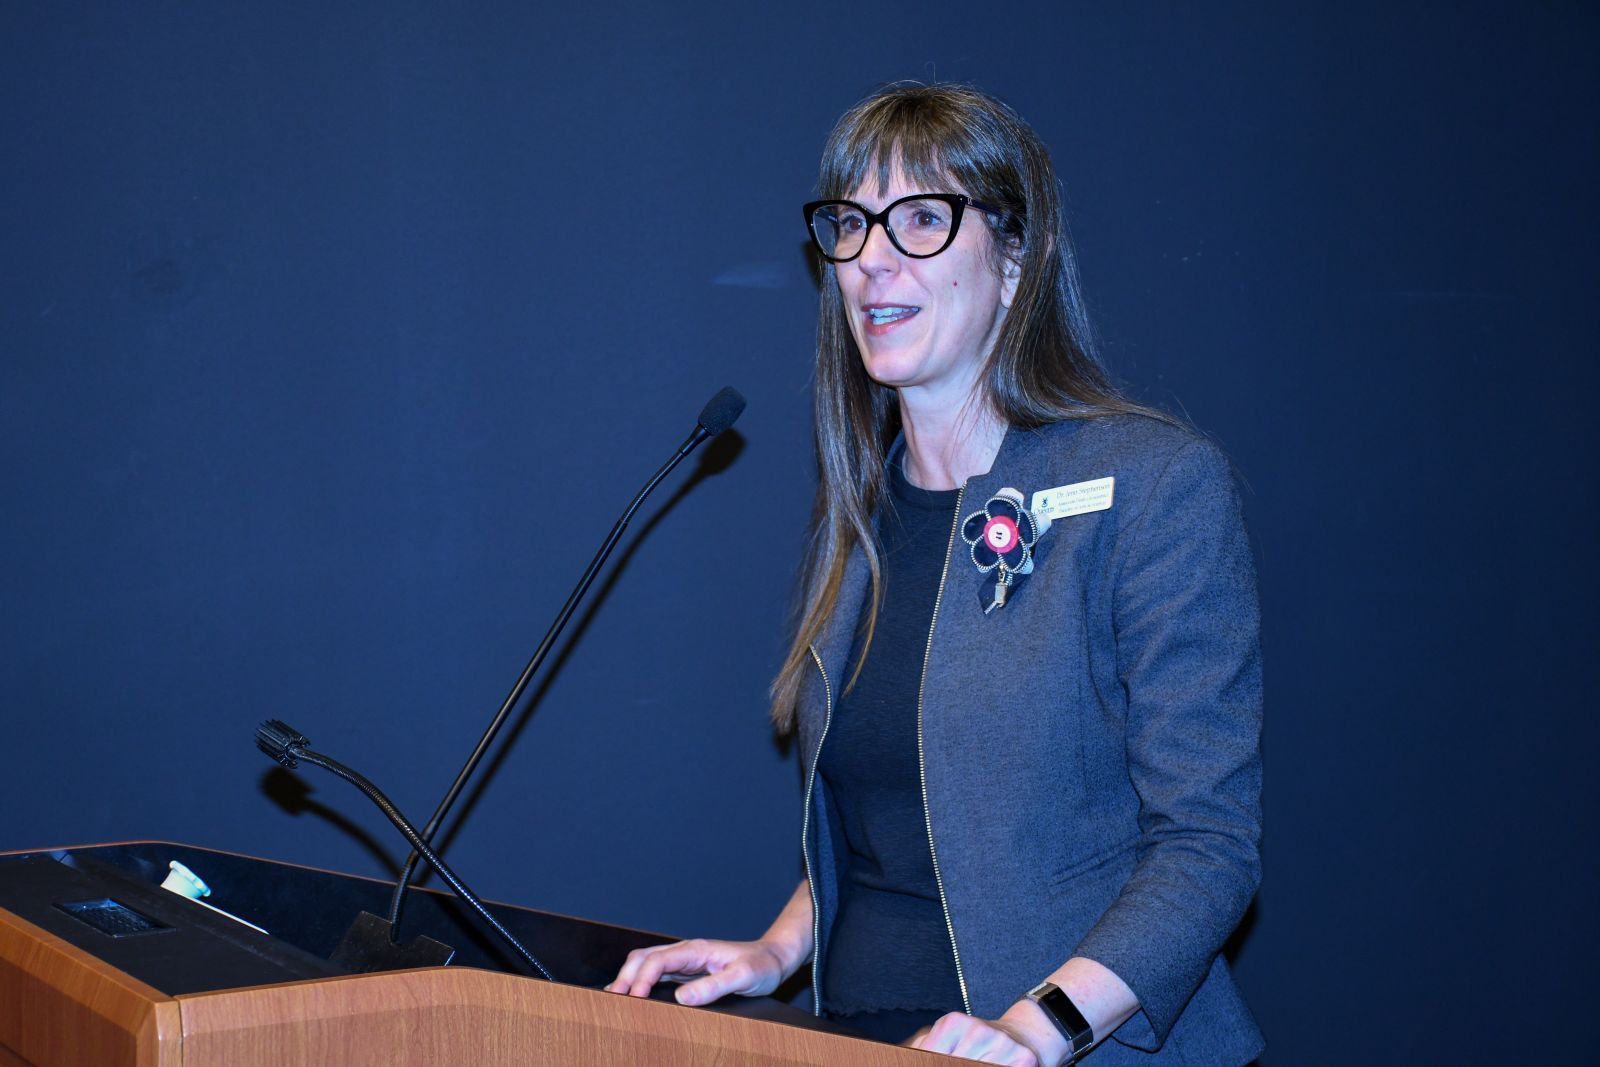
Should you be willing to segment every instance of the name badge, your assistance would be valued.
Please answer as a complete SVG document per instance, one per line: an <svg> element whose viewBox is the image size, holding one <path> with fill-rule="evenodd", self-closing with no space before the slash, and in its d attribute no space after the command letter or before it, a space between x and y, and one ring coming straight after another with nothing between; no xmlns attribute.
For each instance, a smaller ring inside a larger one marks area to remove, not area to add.
<svg viewBox="0 0 1600 1067"><path fill-rule="evenodd" d="M1113 503L1114 477L1106 477L1034 492L1029 510L1036 516L1051 521L1070 516L1111 509Z"/></svg>

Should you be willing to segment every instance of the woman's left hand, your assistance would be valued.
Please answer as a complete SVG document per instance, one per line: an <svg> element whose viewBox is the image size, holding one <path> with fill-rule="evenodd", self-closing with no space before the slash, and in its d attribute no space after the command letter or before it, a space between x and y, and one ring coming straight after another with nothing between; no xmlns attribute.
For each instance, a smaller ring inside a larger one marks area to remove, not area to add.
<svg viewBox="0 0 1600 1067"><path fill-rule="evenodd" d="M999 1019L987 1020L955 1012L943 1016L930 1027L919 1032L906 1042L909 1047L951 1055L987 1063L1011 1065L1015 1067L1054 1067L1060 1058L1053 1046L1061 1044L1060 1052L1065 1053L1065 1043L1051 1025L1041 1017L1046 1032L1037 1031L1028 1018L1014 1015L1014 1008Z"/></svg>

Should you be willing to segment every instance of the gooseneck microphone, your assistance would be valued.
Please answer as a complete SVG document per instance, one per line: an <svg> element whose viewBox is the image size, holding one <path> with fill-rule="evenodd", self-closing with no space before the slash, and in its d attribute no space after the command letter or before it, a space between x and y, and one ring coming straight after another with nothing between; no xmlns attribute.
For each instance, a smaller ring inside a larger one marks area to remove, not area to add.
<svg viewBox="0 0 1600 1067"><path fill-rule="evenodd" d="M256 731L256 744L261 751L291 771L302 761L327 770L354 785L378 806L415 849L439 874L455 894L475 912L491 930L539 975L547 980L554 980L549 970L534 956L495 918L482 901L429 847L427 843L406 818L376 786L357 772L333 759L309 749L309 739L281 720L266 720Z"/></svg>
<svg viewBox="0 0 1600 1067"><path fill-rule="evenodd" d="M433 839L462 790L482 760L506 720L549 653L563 629L643 501L662 480L702 442L729 429L745 409L745 398L733 387L724 387L705 404L690 435L635 495L580 578L510 692L419 836L424 846ZM397 880L387 917L389 941L396 944L399 939L399 924L406 893L419 859L427 856L413 839L413 848Z"/></svg>

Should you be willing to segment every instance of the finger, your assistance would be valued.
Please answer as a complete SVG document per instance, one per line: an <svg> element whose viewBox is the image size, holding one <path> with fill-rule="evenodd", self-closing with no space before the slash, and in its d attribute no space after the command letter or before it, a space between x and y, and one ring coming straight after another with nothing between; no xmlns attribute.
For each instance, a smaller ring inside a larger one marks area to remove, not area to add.
<svg viewBox="0 0 1600 1067"><path fill-rule="evenodd" d="M755 970L746 960L740 959L729 962L719 969L713 964L711 973L686 983L677 990L675 996L679 1003L687 1005L701 1005L709 1003L731 993L750 994L755 983Z"/></svg>
<svg viewBox="0 0 1600 1067"><path fill-rule="evenodd" d="M694 1006L703 1005L719 999L730 991L726 978L720 974L712 974L695 979L680 986L673 995L679 1004Z"/></svg>
<svg viewBox="0 0 1600 1067"><path fill-rule="evenodd" d="M995 1037L994 1033L967 1033L966 1040L958 1041L952 1056L959 1056L965 1059L975 1059L983 1064L1005 1064L1009 1067L1037 1067L1038 1062L1034 1055L1009 1038Z"/></svg>
<svg viewBox="0 0 1600 1067"><path fill-rule="evenodd" d="M1015 1065L1021 1062L1019 1056L1023 1051L1012 1039L987 1028L973 1028L963 1035L962 1039L957 1042L952 1054L961 1057L987 1063Z"/></svg>
<svg viewBox="0 0 1600 1067"><path fill-rule="evenodd" d="M708 965L708 947L706 942L699 940L691 940L664 947L648 955L642 960L629 994L638 997L647 997L655 985L666 976L670 975L678 977L697 976L705 973Z"/></svg>
<svg viewBox="0 0 1600 1067"><path fill-rule="evenodd" d="M648 955L657 950L657 947L630 950L616 977L604 988L608 991L626 994L630 989L642 963Z"/></svg>
<svg viewBox="0 0 1600 1067"><path fill-rule="evenodd" d="M673 972L697 974L704 971L705 951L703 942L687 941L631 951L617 978L606 988L611 991L646 998L664 973Z"/></svg>
<svg viewBox="0 0 1600 1067"><path fill-rule="evenodd" d="M965 1027L952 1052L953 1055L983 1062L1008 1065L1012 1067L1037 1067L1037 1058L1030 1049L1020 1043L1009 1033L985 1020L971 1019Z"/></svg>
<svg viewBox="0 0 1600 1067"><path fill-rule="evenodd" d="M957 1013L952 1013L940 1018L919 1041L914 1039L911 1047L937 1052L983 1062L1014 1065L1018 1067L1037 1067L1037 1057L1008 1033L986 1021Z"/></svg>
<svg viewBox="0 0 1600 1067"><path fill-rule="evenodd" d="M630 987L644 950L637 949L629 951L615 978L603 988L610 992L626 993Z"/></svg>
<svg viewBox="0 0 1600 1067"><path fill-rule="evenodd" d="M911 1047L919 1049L949 1054L953 1051L965 1028L963 1024L971 1018L961 1013L948 1013L934 1022Z"/></svg>

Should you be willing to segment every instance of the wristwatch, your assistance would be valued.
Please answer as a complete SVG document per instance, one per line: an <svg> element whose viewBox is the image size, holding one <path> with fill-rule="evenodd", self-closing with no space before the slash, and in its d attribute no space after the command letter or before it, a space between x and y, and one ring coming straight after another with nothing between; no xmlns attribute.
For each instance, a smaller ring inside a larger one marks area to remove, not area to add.
<svg viewBox="0 0 1600 1067"><path fill-rule="evenodd" d="M1039 1006L1072 1047L1066 1063L1073 1064L1094 1044L1095 1038L1092 1029L1077 1007L1061 989L1049 981L1044 981L1025 995Z"/></svg>

